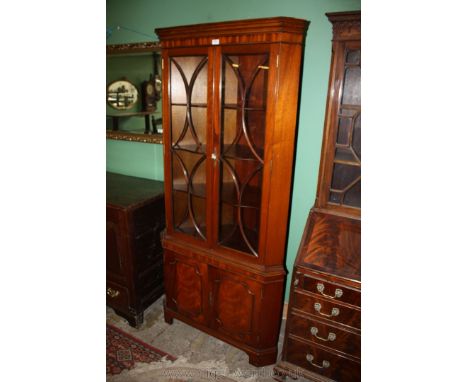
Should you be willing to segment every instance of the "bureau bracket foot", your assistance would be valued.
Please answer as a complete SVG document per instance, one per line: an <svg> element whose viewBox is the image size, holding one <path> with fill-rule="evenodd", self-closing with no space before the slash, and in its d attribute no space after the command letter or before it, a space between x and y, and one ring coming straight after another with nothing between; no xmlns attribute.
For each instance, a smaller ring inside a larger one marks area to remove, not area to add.
<svg viewBox="0 0 468 382"><path fill-rule="evenodd" d="M248 354L249 358L249 363L254 366L259 367L261 367L271 365L275 363L277 358L277 349L276 347L264 353L259 353L253 352L243 349Z"/></svg>

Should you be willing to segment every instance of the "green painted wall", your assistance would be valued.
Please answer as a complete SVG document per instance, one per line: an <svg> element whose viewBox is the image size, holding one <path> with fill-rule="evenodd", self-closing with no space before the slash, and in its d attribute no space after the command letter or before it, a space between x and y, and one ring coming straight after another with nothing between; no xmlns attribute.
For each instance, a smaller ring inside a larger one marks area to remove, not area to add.
<svg viewBox="0 0 468 382"><path fill-rule="evenodd" d="M199 23L264 17L283 16L302 18L310 21L305 47L299 122L291 213L286 262L288 273L286 299L288 299L291 273L308 213L314 202L317 182L326 100L331 52L331 25L326 17L325 13L360 9L360 0L215 0L141 0L137 1L119 0L107 0L107 28L115 28L107 40L107 44L152 40L150 38L122 29L116 31L115 27L119 25L150 36L154 35L154 28ZM163 179L162 149L160 145L113 141L107 140L107 169L114 172L156 179Z"/></svg>

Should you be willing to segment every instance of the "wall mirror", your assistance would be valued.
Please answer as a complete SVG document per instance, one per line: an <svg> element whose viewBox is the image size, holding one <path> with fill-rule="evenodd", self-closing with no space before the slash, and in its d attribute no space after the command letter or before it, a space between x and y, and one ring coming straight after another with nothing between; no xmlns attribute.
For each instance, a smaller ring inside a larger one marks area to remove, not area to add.
<svg viewBox="0 0 468 382"><path fill-rule="evenodd" d="M162 143L162 116L161 93L161 61L159 43L155 42L106 45L106 139L112 139L150 143Z"/></svg>

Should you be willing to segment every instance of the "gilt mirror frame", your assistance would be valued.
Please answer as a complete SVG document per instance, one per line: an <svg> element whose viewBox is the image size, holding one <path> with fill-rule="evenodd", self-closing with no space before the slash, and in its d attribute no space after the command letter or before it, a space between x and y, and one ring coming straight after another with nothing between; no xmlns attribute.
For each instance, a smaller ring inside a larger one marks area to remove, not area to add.
<svg viewBox="0 0 468 382"><path fill-rule="evenodd" d="M161 50L159 42L153 41L151 42L143 42L119 44L106 45L106 57L113 56L133 54L144 53L160 53ZM162 134L160 133L155 134L141 133L137 133L115 130L114 127L111 131L106 129L106 138L109 139L148 143L162 144ZM161 65L159 61L159 72L156 73L156 65L155 68L155 74L161 75L160 69ZM141 115L149 120L149 116L146 116L144 111ZM158 125L161 123L161 118L157 119ZM138 90L138 84L135 84ZM106 118L111 117L106 115Z"/></svg>

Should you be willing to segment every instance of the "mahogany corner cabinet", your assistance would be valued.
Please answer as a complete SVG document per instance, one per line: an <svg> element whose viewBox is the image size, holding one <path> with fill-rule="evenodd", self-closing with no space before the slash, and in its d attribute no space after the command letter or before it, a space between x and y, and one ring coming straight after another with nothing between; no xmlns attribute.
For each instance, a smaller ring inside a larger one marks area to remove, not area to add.
<svg viewBox="0 0 468 382"><path fill-rule="evenodd" d="M301 66L308 21L286 17L270 18L224 22L156 29L161 48L163 69L163 124L166 219L166 229L162 236L166 298L164 308L166 322L171 323L176 318L245 351L251 364L259 367L276 362L285 280L284 258L290 199Z"/></svg>

